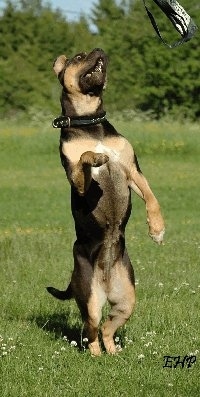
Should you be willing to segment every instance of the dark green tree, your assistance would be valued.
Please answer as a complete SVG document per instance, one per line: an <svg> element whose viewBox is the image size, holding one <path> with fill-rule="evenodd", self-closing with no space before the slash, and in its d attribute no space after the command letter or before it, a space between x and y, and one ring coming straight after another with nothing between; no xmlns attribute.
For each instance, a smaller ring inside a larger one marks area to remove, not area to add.
<svg viewBox="0 0 200 397"><path fill-rule="evenodd" d="M82 41L86 47L86 50L90 48L92 37L86 20L83 17L78 23L68 23L66 19L59 10L53 11L49 5L43 5L41 0L30 1L28 0L21 0L17 2L8 1L0 20L0 78L1 88L0 111L3 116L9 114L14 114L18 111L26 111L31 108L53 111L60 111L57 95L57 82L52 71L52 65L55 58L59 55L67 52L70 56L75 52L82 50Z"/></svg>

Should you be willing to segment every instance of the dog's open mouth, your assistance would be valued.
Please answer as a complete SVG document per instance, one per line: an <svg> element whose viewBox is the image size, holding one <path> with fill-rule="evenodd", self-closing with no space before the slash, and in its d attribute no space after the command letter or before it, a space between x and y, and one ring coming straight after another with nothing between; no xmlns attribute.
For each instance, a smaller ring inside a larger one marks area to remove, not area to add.
<svg viewBox="0 0 200 397"><path fill-rule="evenodd" d="M89 70L85 75L85 77L90 78L94 73L96 74L103 73L103 69L104 63L102 59L103 58L99 58L96 63L94 67L90 69Z"/></svg>
<svg viewBox="0 0 200 397"><path fill-rule="evenodd" d="M82 93L87 94L89 93L95 95L100 95L101 92L105 86L106 80L107 57L106 56L102 50L98 49L96 49L87 55L84 61L84 65L81 73L79 79L79 83Z"/></svg>

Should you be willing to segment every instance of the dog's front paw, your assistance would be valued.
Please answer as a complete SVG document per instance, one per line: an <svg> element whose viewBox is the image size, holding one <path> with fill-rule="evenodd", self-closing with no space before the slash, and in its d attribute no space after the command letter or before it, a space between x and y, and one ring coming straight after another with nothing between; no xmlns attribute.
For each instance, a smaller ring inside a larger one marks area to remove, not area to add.
<svg viewBox="0 0 200 397"><path fill-rule="evenodd" d="M158 208L154 208L154 211L149 211L148 215L147 222L149 226L149 235L153 240L154 241L159 244L162 244L165 231L164 219L163 219L162 215L158 206L156 207Z"/></svg>
<svg viewBox="0 0 200 397"><path fill-rule="evenodd" d="M91 165L89 166L95 167L99 167L109 161L109 157L105 154L101 153L97 153L90 151L86 151L88 152L84 152L81 156L81 160L82 164Z"/></svg>
<svg viewBox="0 0 200 397"><path fill-rule="evenodd" d="M165 230L164 228L163 230L162 230L158 233L150 233L149 231L149 235L153 240L154 241L160 245L161 244L162 244L164 236Z"/></svg>
<svg viewBox="0 0 200 397"><path fill-rule="evenodd" d="M107 154L99 153L95 153L94 160L94 162L92 166L94 167L98 167L104 164L109 161L109 156L105 155Z"/></svg>

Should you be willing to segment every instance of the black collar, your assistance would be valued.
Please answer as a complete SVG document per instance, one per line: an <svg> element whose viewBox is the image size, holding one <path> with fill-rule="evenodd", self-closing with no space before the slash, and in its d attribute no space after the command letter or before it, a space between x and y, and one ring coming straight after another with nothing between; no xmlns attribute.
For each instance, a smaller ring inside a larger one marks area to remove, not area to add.
<svg viewBox="0 0 200 397"><path fill-rule="evenodd" d="M104 112L98 117L89 116L81 117L75 117L77 118L65 116L60 116L54 119L52 123L53 128L72 127L89 125L93 125L101 123L105 121L106 121L106 112Z"/></svg>

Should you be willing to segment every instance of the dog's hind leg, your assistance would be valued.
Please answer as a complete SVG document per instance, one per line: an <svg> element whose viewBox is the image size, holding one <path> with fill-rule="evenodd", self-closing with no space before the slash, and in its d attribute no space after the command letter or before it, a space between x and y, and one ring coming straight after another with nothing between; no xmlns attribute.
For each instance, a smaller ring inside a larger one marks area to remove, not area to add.
<svg viewBox="0 0 200 397"><path fill-rule="evenodd" d="M88 340L88 345L90 352L93 356L97 356L101 355L101 349L99 344L98 333L98 327L101 320L102 314L102 308L105 303L107 299L106 295L102 287L98 284L94 278L92 282L91 288L91 292L87 303L83 305L81 301L77 302L81 312L84 323L84 333Z"/></svg>
<svg viewBox="0 0 200 397"><path fill-rule="evenodd" d="M96 356L102 355L101 354L101 350L99 342L98 333L98 328L101 318L101 310L97 310L97 312L91 311L88 312L88 317L86 321L85 322L84 327L85 335L87 336L88 340L88 345L91 355Z"/></svg>
<svg viewBox="0 0 200 397"><path fill-rule="evenodd" d="M91 151L86 151L88 152L84 152L81 156L80 159L76 165L72 167L72 171L70 177L72 183L75 187L80 195L84 195L87 191L89 188L91 181L92 177L91 172L91 167L99 167L106 163L109 159L110 158L106 155L101 153L95 153Z"/></svg>
<svg viewBox="0 0 200 397"><path fill-rule="evenodd" d="M72 278L71 282L75 298L81 313L84 324L84 333L88 340L88 346L92 355L97 356L101 354L101 351L98 338L98 327L101 320L102 314L102 308L105 303L107 299L106 293L103 289L99 280L98 268L94 269L93 265L87 255L87 248L83 245L79 245L77 241L74 245L74 270L72 274Z"/></svg>
<svg viewBox="0 0 200 397"><path fill-rule="evenodd" d="M131 315L133 311L135 303L135 298L134 277L132 268L127 253L126 255L126 262L122 261L116 263L111 271L110 290L108 296L108 300L111 305L111 310L109 314L109 317L103 325L101 329L102 331L103 340L106 351L110 354L114 354L117 352L113 337L118 328L124 325ZM127 268L126 263L129 263Z"/></svg>

